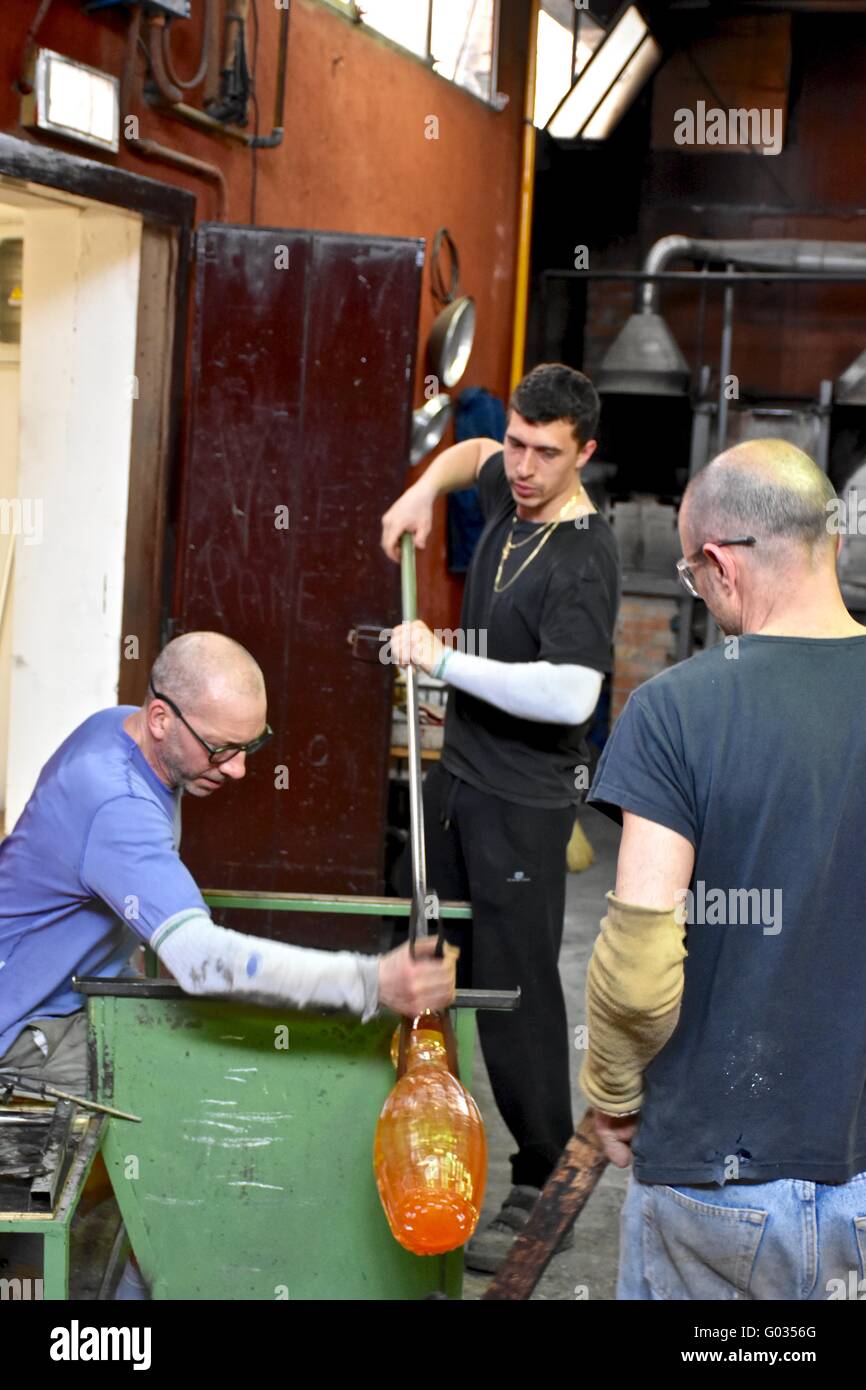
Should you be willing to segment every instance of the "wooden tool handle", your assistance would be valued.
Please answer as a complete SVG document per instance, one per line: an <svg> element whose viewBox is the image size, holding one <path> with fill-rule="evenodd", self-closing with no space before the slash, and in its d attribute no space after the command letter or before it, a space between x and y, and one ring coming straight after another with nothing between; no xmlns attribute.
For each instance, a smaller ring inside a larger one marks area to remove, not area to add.
<svg viewBox="0 0 866 1390"><path fill-rule="evenodd" d="M570 1228L596 1186L608 1162L596 1133L591 1110L587 1110L538 1199L524 1228L482 1298L486 1300L528 1300L541 1277L561 1238Z"/></svg>

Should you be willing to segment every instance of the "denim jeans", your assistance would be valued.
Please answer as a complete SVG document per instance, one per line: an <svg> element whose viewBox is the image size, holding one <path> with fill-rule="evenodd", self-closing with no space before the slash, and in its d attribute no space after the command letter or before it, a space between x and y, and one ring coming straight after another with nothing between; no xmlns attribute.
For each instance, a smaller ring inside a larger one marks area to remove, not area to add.
<svg viewBox="0 0 866 1390"><path fill-rule="evenodd" d="M631 1174L621 1220L620 1259L617 1298L624 1300L798 1300L866 1299L866 1171L843 1184L823 1184L800 1180L679 1187L641 1183Z"/></svg>

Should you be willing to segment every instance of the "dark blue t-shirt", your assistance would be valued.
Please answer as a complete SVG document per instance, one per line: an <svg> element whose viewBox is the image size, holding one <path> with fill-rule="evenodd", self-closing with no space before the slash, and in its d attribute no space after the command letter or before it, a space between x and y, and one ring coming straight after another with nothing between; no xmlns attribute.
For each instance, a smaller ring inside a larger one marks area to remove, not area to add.
<svg viewBox="0 0 866 1390"><path fill-rule="evenodd" d="M10 835L0 845L0 1058L30 1019L67 1015L83 1007L84 999L70 988L73 974L118 975L139 941L149 941L158 928L188 911L208 912L197 885L177 854L180 832L180 797L160 781L122 725L134 706L111 708L91 716L68 737L43 768L30 799Z"/></svg>
<svg viewBox="0 0 866 1390"><path fill-rule="evenodd" d="M587 800L618 819L622 808L676 831L695 846L695 867L687 907L685 980L681 1014L675 1032L645 1072L645 1100L633 1146L635 1175L643 1182L672 1184L791 1178L827 1183L844 1182L866 1167L866 637L811 639L752 635L728 640L653 678L633 692L607 744Z"/></svg>

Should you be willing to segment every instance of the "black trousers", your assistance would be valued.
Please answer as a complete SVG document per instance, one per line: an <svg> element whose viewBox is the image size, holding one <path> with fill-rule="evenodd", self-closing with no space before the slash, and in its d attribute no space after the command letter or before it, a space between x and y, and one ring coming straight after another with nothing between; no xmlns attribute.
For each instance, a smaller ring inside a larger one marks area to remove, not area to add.
<svg viewBox="0 0 866 1390"><path fill-rule="evenodd" d="M543 1186L573 1132L566 1011L558 964L563 928L567 844L574 824L575 808L549 809L522 806L474 789L437 764L425 777L424 796L428 891L435 890L441 900L469 900L474 911L471 923L446 920L445 937L461 947L458 986L495 989L521 987L520 1008L509 1013L477 1012L480 1041L498 1108L519 1149L511 1156L513 1183ZM400 896L411 896L411 859L408 845L394 871L394 885ZM406 929L395 933L395 942L405 938Z"/></svg>

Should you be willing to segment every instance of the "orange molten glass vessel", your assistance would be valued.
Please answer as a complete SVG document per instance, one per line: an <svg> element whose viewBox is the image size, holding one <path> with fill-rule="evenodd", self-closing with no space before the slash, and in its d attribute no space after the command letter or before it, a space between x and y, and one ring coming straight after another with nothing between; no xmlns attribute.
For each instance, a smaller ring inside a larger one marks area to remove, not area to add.
<svg viewBox="0 0 866 1390"><path fill-rule="evenodd" d="M461 1247L473 1234L481 1211L487 1172L487 1147L483 1122L474 1100L458 1079L454 1035L448 1015L425 1013L411 1022L405 1019L395 1035L392 1056L397 1066L397 1081L382 1110L376 1129L374 1168L379 1194L393 1235L400 1244L417 1255L436 1255Z"/></svg>

